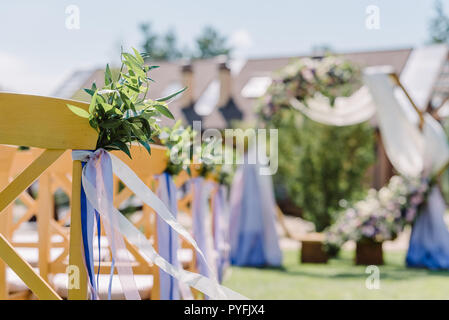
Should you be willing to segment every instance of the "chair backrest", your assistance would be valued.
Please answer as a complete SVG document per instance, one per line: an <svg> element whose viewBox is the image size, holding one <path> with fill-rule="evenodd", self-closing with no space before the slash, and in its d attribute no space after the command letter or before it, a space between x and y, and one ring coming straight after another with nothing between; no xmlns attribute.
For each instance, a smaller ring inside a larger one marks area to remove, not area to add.
<svg viewBox="0 0 449 320"><path fill-rule="evenodd" d="M79 117L67 108L68 103L87 110L89 104L73 101L46 97L6 93L0 93L0 111L2 115L0 119L0 144L35 147L46 150L36 159L20 174L0 192L0 212L4 211L14 200L40 176L68 149L95 149L98 134L89 124L87 119ZM6 237L0 234L0 256L39 298L50 299L56 299L60 298L48 284L17 253ZM82 259L81 242L80 208L79 204L81 180L81 162L75 166L72 182L72 197L77 204L72 207L72 231L76 236L72 237L73 258L71 264L79 267L80 273L80 288L74 297L85 298L87 289L86 277ZM43 204L48 206L48 202Z"/></svg>
<svg viewBox="0 0 449 320"><path fill-rule="evenodd" d="M0 118L0 144L18 145L48 149L84 149L88 150L95 149L98 134L89 124L87 120L74 114L66 105L69 104L88 110L88 104L81 102L47 97L7 93L0 93L0 110L2 115Z"/></svg>

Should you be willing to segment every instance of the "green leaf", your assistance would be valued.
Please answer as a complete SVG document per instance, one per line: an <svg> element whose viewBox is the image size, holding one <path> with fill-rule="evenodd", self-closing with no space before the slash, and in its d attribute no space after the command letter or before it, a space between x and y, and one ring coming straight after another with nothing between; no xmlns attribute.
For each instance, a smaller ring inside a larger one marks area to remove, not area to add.
<svg viewBox="0 0 449 320"><path fill-rule="evenodd" d="M110 119L112 120L107 120L100 123L100 127L104 128L108 128L108 129L112 128L116 128L120 126L121 124L121 120L117 119Z"/></svg>
<svg viewBox="0 0 449 320"><path fill-rule="evenodd" d="M85 118L89 118L89 113L85 110L79 107L69 104L67 104L67 107L74 113L78 116L81 117Z"/></svg>
<svg viewBox="0 0 449 320"><path fill-rule="evenodd" d="M123 53L124 58L125 56L126 61L130 62L132 65L138 68L140 68L142 66L143 62L143 59L141 64L138 59L132 55L128 53Z"/></svg>
<svg viewBox="0 0 449 320"><path fill-rule="evenodd" d="M151 155L151 148L149 143L145 141L139 139L139 143L143 146L144 146L148 153Z"/></svg>
<svg viewBox="0 0 449 320"><path fill-rule="evenodd" d="M94 91L94 93L91 99L91 101L89 107L89 113L92 114L94 113L95 104L96 104L97 95L97 91Z"/></svg>
<svg viewBox="0 0 449 320"><path fill-rule="evenodd" d="M161 102L167 101L168 100L174 97L183 92L188 88L186 87L184 87L184 88L170 95L163 98L156 99L156 101Z"/></svg>
<svg viewBox="0 0 449 320"><path fill-rule="evenodd" d="M114 108L111 104L105 103L101 103L101 104L103 107L105 112L107 112L113 109Z"/></svg>
<svg viewBox="0 0 449 320"><path fill-rule="evenodd" d="M109 64L106 65L105 78L104 77L105 81L105 84L106 86L110 84L112 81L112 76L111 71L109 67Z"/></svg>
<svg viewBox="0 0 449 320"><path fill-rule="evenodd" d="M130 123L132 128L132 130L135 136L140 140L145 140L146 138L146 136L143 131L139 128L137 124L134 123Z"/></svg>
<svg viewBox="0 0 449 320"><path fill-rule="evenodd" d="M84 88L83 90L87 93L92 97L95 93L95 90L91 90L91 89Z"/></svg>
<svg viewBox="0 0 449 320"><path fill-rule="evenodd" d="M168 108L161 104L157 104L152 106L163 115L167 117L167 118L174 119L174 117L172 113L170 112Z"/></svg>
<svg viewBox="0 0 449 320"><path fill-rule="evenodd" d="M113 142L110 144L117 146L120 150L124 152L128 155L131 160L132 158L130 152L130 151L127 145L121 141L118 140Z"/></svg>
<svg viewBox="0 0 449 320"><path fill-rule="evenodd" d="M140 93L140 91L138 87L135 87L128 84L125 85L125 86L134 91L138 93Z"/></svg>
<svg viewBox="0 0 449 320"><path fill-rule="evenodd" d="M144 60L140 53L134 48L132 48L133 51L137 60L140 64L144 64Z"/></svg>

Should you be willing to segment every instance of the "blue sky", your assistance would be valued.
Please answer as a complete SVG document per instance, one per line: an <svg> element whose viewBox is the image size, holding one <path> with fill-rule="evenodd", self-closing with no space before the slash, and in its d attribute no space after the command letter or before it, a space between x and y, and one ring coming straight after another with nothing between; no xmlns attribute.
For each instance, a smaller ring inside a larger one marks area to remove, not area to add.
<svg viewBox="0 0 449 320"><path fill-rule="evenodd" d="M0 7L0 86L9 90L38 94L50 94L65 77L75 70L94 67L117 61L120 45L139 47L141 39L138 23L151 21L156 31L166 32L169 28L174 28L182 45L190 44L205 25L213 25L230 38L236 50L235 54L240 57L267 57L293 55L308 53L314 45L328 44L338 52L410 47L424 44L428 39L428 21L434 14L432 0L278 0L200 0L184 1L178 0L148 1L128 0L124 1L50 0L30 1L19 0L15 1L2 1ZM379 7L380 29L371 31L365 27L366 9L370 4ZM70 30L66 28L66 8L70 5L76 5L80 11L80 30ZM449 0L444 0L445 10L449 14Z"/></svg>

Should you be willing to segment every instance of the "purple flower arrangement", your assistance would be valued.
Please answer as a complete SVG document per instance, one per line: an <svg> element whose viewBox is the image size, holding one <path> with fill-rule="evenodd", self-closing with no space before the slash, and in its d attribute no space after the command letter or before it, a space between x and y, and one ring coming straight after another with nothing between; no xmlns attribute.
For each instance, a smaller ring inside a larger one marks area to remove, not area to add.
<svg viewBox="0 0 449 320"><path fill-rule="evenodd" d="M344 209L334 224L330 227L326 233L326 239L325 243L327 247L340 248L347 240L360 241L367 241L382 242L388 240L394 240L407 224L412 224L415 220L420 208L426 200L429 188L429 181L425 179L420 180L416 179L408 179L398 176L393 176L389 181L388 185L378 190L370 189L365 199L357 202L353 205Z"/></svg>
<svg viewBox="0 0 449 320"><path fill-rule="evenodd" d="M348 97L362 85L361 69L342 57L329 55L324 57L316 58L303 58L294 61L279 71L267 91L261 104L263 107L261 111L262 115L269 116L273 114L280 108L289 108L290 105L289 98L296 98L307 106L308 100L318 96L328 98L330 105L334 105L336 97Z"/></svg>

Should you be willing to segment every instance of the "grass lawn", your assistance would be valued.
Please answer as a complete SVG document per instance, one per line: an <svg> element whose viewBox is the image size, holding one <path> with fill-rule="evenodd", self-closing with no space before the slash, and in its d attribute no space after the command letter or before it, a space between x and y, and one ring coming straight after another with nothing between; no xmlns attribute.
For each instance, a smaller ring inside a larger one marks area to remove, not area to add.
<svg viewBox="0 0 449 320"><path fill-rule="evenodd" d="M332 259L326 264L300 264L297 251L284 251L283 269L265 269L232 267L224 282L225 285L252 299L449 299L449 272L405 268L405 252L384 252L385 265L380 267L380 290L368 290L364 283L369 275L364 272L366 267L353 265L352 257L354 253L347 251L341 252L337 259Z"/></svg>

